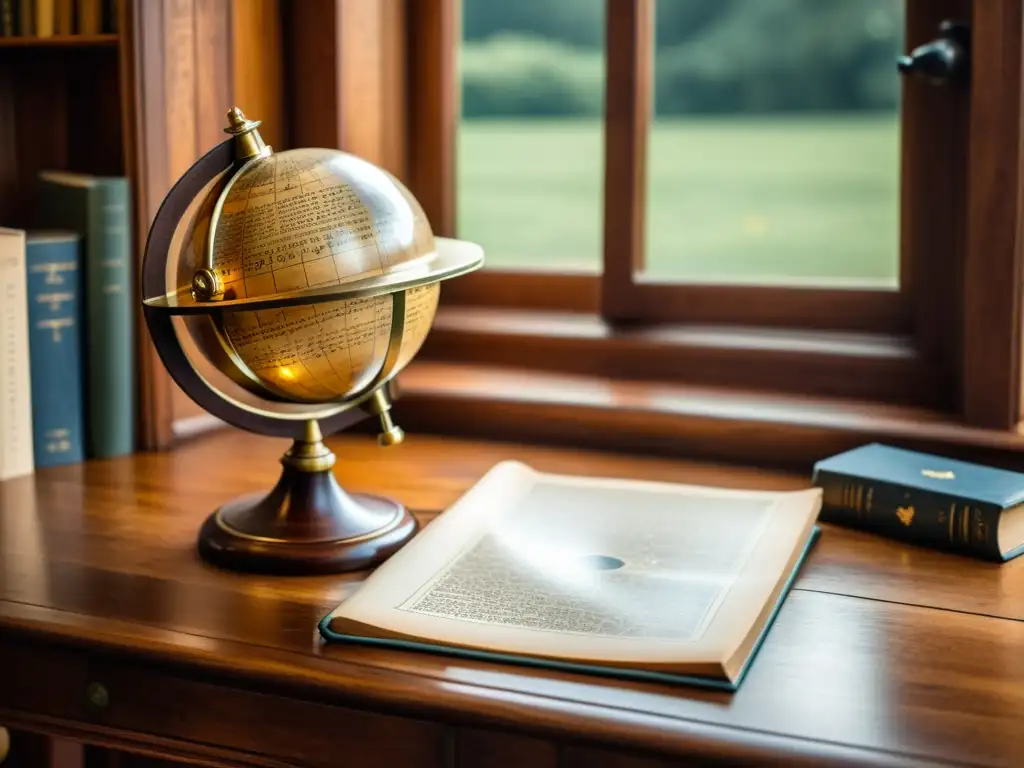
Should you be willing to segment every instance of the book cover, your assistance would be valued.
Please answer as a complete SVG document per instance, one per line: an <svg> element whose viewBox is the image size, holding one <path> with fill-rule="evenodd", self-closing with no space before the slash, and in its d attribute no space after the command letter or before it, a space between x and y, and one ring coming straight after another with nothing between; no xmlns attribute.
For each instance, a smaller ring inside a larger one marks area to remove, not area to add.
<svg viewBox="0 0 1024 768"><path fill-rule="evenodd" d="M80 233L83 238L84 288L84 323L82 344L85 378L86 455L90 458L107 458L129 454L133 451L135 426L134 345L128 187L126 178L99 177L61 172L45 172L41 174L40 221L45 227L65 229Z"/></svg>
<svg viewBox="0 0 1024 768"><path fill-rule="evenodd" d="M817 535L815 522L822 494L816 489L788 492L744 491L664 483L546 474L516 462L501 462L425 530L382 565L318 625L326 641L363 644L502 661L616 677L666 681L737 690Z"/></svg>
<svg viewBox="0 0 1024 768"><path fill-rule="evenodd" d="M0 228L0 481L32 473L34 469L31 414L31 389L29 359L25 235L24 231Z"/></svg>
<svg viewBox="0 0 1024 768"><path fill-rule="evenodd" d="M26 247L33 439L36 468L81 462L84 458L83 386L81 343L81 299L80 237L74 232L28 232Z"/></svg>
<svg viewBox="0 0 1024 768"><path fill-rule="evenodd" d="M811 481L824 492L821 520L873 532L900 540L952 551L994 561L1009 560L1024 551L1024 474L874 443L817 462Z"/></svg>

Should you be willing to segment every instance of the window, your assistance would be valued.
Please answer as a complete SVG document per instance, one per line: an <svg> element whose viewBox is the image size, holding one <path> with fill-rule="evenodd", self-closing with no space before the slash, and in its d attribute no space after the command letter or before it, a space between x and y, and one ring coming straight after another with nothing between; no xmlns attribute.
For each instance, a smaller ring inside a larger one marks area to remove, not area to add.
<svg viewBox="0 0 1024 768"><path fill-rule="evenodd" d="M425 353L447 361L506 365L599 377L829 397L926 408L959 423L1006 430L1020 421L1020 276L1018 212L1022 24L1020 0L785 0L609 0L585 12L555 40L537 41L535 12L560 6L540 0L506 5L474 0L412 0L410 180L439 233L476 238L490 254L488 269L447 286L440 318ZM943 84L896 70L896 57L941 37L947 20L966 28L967 69ZM487 81L513 90L520 106L498 105ZM484 23L480 15L500 5L506 19ZM514 109L547 112L529 124ZM595 117L593 87L603 87L599 118Z"/></svg>
<svg viewBox="0 0 1024 768"><path fill-rule="evenodd" d="M618 449L658 447L744 459L806 462L869 439L896 439L919 447L958 444L1024 451L1019 429L1024 378L1020 375L1022 236L1022 0L311 0L266 5L266 20L280 24L281 55L244 56L265 46L234 43L236 90L278 112L282 146L340 146L397 172L417 196L438 233L477 239L488 250L488 268L445 284L435 326L416 362L401 376L399 412L410 426L584 442L599 434ZM942 84L896 70L896 56L957 34L967 54L962 75ZM262 21L248 29L252 40L275 37Z"/></svg>

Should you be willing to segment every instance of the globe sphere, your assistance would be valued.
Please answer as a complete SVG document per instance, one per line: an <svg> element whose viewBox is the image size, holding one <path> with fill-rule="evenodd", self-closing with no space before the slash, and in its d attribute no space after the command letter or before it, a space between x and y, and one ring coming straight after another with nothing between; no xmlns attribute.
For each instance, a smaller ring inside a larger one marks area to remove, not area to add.
<svg viewBox="0 0 1024 768"><path fill-rule="evenodd" d="M225 184L213 185L190 229L177 267L179 284L186 284L211 247L213 269L227 299L283 296L398 273L428 273L437 252L434 235L419 203L392 174L354 155L328 149L299 149L268 154L251 161ZM351 398L379 381L383 370L393 376L411 360L426 339L438 305L439 282L430 282L395 294L333 300L252 311L226 311L211 319L193 319L188 327L201 346L236 368L231 377L265 397L293 402L324 403Z"/></svg>

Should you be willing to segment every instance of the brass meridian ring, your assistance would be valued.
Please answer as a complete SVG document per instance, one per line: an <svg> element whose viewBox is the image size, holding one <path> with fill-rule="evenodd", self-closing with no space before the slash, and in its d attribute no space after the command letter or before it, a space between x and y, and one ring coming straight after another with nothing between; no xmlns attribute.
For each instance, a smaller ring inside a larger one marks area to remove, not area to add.
<svg viewBox="0 0 1024 768"><path fill-rule="evenodd" d="M298 541L291 539L283 539L253 535L242 532L232 527L221 518L222 510L218 509L214 516L216 524L227 533L235 537L265 543L296 545L311 544L333 544L356 543L378 537L398 527L404 517L404 508L400 506L396 508L393 519L379 528L357 536L338 538L313 539Z"/></svg>

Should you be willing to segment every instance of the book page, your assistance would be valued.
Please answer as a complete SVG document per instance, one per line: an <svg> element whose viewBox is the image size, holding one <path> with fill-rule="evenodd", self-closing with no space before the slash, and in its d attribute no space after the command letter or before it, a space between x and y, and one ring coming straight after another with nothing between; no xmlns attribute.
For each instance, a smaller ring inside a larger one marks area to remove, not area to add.
<svg viewBox="0 0 1024 768"><path fill-rule="evenodd" d="M536 484L515 509L436 574L430 582L397 607L402 610L448 618L541 631L616 637L691 641L700 637L764 531L771 502L685 496L670 498L665 492L640 496L623 489L602 490L582 500L574 487ZM711 515L718 521L714 525L702 524Z"/></svg>
<svg viewBox="0 0 1024 768"><path fill-rule="evenodd" d="M816 490L785 493L740 491L634 481L579 478L538 473L516 462L501 463L426 530L372 574L362 586L334 612L331 625L337 632L412 640L510 653L628 664L724 664L748 640L806 538L817 514L821 494Z"/></svg>

